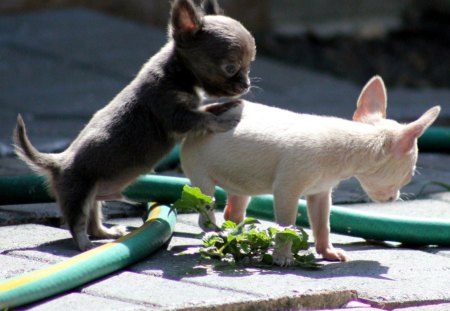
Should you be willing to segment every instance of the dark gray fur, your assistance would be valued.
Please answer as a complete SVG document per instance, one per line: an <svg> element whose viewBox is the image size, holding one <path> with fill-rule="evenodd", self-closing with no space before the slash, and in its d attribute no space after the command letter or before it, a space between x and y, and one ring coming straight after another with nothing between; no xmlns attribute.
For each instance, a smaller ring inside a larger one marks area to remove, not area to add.
<svg viewBox="0 0 450 311"><path fill-rule="evenodd" d="M202 6L208 10L204 12L188 0L173 1L168 43L146 63L133 81L127 86L106 106L95 114L79 135L64 152L57 154L44 154L37 151L28 140L23 120L19 115L14 137L17 154L35 170L48 176L50 188L56 198L67 221L72 235L81 251L93 247L86 234L101 238L115 238L125 234L125 229L117 227L106 229L101 222L101 212L98 201L121 199L121 191L139 175L150 171L159 160L171 150L176 142L186 133L192 131L208 131L217 132L230 130L238 123L239 119L221 116L217 111L225 111L237 103L216 104L210 107L202 105L197 89L202 89L209 97L237 96L247 92L250 85L248 77L250 63L255 57L255 44L252 36L240 23L228 17L206 15L220 10L216 2L205 0Z"/></svg>

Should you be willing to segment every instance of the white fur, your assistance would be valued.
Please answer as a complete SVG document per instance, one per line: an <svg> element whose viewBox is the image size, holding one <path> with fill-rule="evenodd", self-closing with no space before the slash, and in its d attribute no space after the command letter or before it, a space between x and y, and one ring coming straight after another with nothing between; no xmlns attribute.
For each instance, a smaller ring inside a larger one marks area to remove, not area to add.
<svg viewBox="0 0 450 311"><path fill-rule="evenodd" d="M367 83L360 96L353 121L336 118L294 113L285 110L245 101L241 105L225 113L241 114L241 121L235 129L222 133L188 136L182 145L181 158L183 169L194 185L200 187L205 194L213 195L215 185L219 185L229 193L228 205L225 210L225 218L237 221L243 220L249 196L262 194L273 193L276 218L277 223L284 226L295 225L299 196L306 196L311 227L315 238L317 251L326 259L343 261L348 259L343 251L334 249L329 240L329 209L331 205L331 191L340 181L355 175L369 196L375 201L384 202L399 199L399 189L409 182L414 172L417 158L416 140L435 119L440 111L439 107L432 108L416 121L407 125L402 125L392 120L386 120L386 94L383 82L380 77L375 77ZM288 265L293 261L289 246L277 245L274 257L279 265ZM204 220L200 218L200 226Z"/></svg>

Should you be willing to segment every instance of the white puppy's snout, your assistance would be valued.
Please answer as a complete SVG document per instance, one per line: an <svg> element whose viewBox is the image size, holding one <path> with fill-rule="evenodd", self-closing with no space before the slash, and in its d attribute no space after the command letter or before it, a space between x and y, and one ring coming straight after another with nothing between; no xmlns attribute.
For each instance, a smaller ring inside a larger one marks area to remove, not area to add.
<svg viewBox="0 0 450 311"><path fill-rule="evenodd" d="M400 192L399 190L391 191L393 190L389 190L387 191L376 191L374 192L366 191L370 198L371 199L375 202L380 203L385 203L397 201L400 197Z"/></svg>

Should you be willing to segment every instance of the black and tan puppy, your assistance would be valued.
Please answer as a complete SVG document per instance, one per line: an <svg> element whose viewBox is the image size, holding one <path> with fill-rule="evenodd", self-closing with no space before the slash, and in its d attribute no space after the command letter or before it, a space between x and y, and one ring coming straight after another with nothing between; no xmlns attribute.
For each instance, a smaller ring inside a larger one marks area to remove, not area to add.
<svg viewBox="0 0 450 311"><path fill-rule="evenodd" d="M145 64L134 80L126 87L106 106L97 112L75 140L64 152L57 154L44 154L37 151L28 140L23 120L19 115L14 137L17 154L35 170L48 176L50 189L56 198L66 219L73 238L81 251L92 247L88 234L98 238L115 238L124 234L125 230L120 227L107 228L102 225L102 216L99 201L122 199L121 191L139 175L150 171L157 162L172 149L177 140L184 134L191 131L223 132L232 128L239 122L239 118L220 115L237 103L201 106L201 98L198 92L202 90L211 97L234 97L247 92L250 86L248 75L250 63L255 58L255 45L253 37L238 21L218 14L220 9L215 1L203 1L203 10L197 7L189 0L175 0L172 6L169 36L169 42Z"/></svg>

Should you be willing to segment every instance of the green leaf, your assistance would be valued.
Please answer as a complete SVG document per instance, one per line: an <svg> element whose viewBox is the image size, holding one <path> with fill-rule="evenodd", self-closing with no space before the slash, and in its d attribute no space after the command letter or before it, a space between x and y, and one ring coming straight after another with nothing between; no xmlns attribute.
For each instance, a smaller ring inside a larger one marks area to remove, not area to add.
<svg viewBox="0 0 450 311"><path fill-rule="evenodd" d="M202 193L199 187L191 187L187 185L186 184L183 188L183 193L187 196L193 197L198 200L205 203L209 204L213 203L213 198Z"/></svg>
<svg viewBox="0 0 450 311"><path fill-rule="evenodd" d="M250 253L251 249L251 246L249 244L245 243L241 244L240 245L241 252L246 254Z"/></svg>
<svg viewBox="0 0 450 311"><path fill-rule="evenodd" d="M187 209L191 209L193 208L197 210L205 206L206 205L211 204L215 201L212 197L205 195L201 192L200 188L196 187L192 187L185 185L180 199L177 200L173 205L173 207L182 211Z"/></svg>
<svg viewBox="0 0 450 311"><path fill-rule="evenodd" d="M295 266L303 268L312 269L320 269L324 266L316 262L316 259L313 254L297 255L299 254L295 255L294 256L295 262Z"/></svg>
<svg viewBox="0 0 450 311"><path fill-rule="evenodd" d="M242 225L240 224L244 225L255 224L260 224L260 223L257 219L249 217L245 219L244 220L244 221L239 224Z"/></svg>
<svg viewBox="0 0 450 311"><path fill-rule="evenodd" d="M316 268L320 267L313 254L300 254L299 251L304 251L308 249L308 236L304 230L293 227L284 228L280 227L275 227L263 228L258 220L251 218L247 218L238 225L231 221L225 221L221 228L210 221L205 224L213 229L222 231L216 232L212 232L205 234L202 240L203 246L199 250L202 257L206 259L217 258L226 264L234 265L238 263L247 265L250 264L261 267L273 265L273 258L271 254L275 243L275 238L281 242L292 242L292 250L295 260L295 265L304 268ZM199 188L184 186L181 198L174 203L172 207L182 211L189 211L193 209L203 215L205 218L210 220L208 207L215 202L213 198L203 194Z"/></svg>
<svg viewBox="0 0 450 311"><path fill-rule="evenodd" d="M276 233L280 232L279 231L279 230L273 227L269 227L268 230L267 228L269 236L273 238L274 236L275 238Z"/></svg>
<svg viewBox="0 0 450 311"><path fill-rule="evenodd" d="M224 242L223 238L216 234L211 234L211 233L205 235L202 240L204 246L207 247L211 247L217 244L223 244Z"/></svg>
<svg viewBox="0 0 450 311"><path fill-rule="evenodd" d="M264 254L262 258L262 262L268 265L273 265L274 261L273 260L273 256L270 254L266 254L268 253Z"/></svg>
<svg viewBox="0 0 450 311"><path fill-rule="evenodd" d="M204 224L208 229L215 230L220 230L220 228L211 221L209 216L208 207L214 203L214 198L203 194L200 189L196 187L192 187L185 185L180 199L179 199L173 204L172 208L177 210L181 212L190 212L194 210L203 215L205 219L209 220Z"/></svg>
<svg viewBox="0 0 450 311"><path fill-rule="evenodd" d="M222 230L231 229L232 229L236 228L237 224L232 221L228 220L224 222L221 227Z"/></svg>

